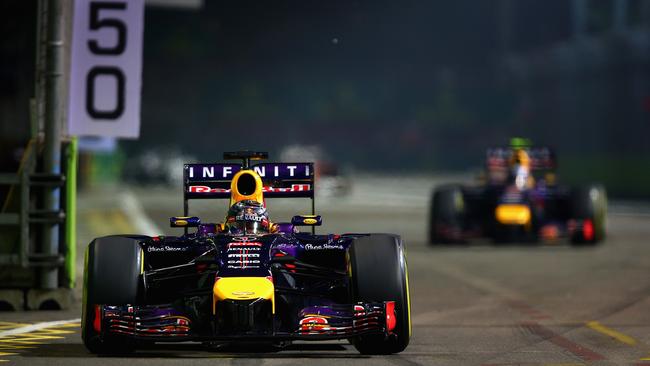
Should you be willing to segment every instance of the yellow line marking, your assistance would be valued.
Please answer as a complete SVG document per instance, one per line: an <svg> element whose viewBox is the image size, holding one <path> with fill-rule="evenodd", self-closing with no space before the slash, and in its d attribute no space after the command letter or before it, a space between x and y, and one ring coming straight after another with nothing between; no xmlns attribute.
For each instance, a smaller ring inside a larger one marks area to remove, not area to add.
<svg viewBox="0 0 650 366"><path fill-rule="evenodd" d="M20 335L15 338L9 340L28 341L36 341L48 339L62 339L65 337L59 336L55 336L45 335L39 334L29 333L24 335Z"/></svg>
<svg viewBox="0 0 650 366"><path fill-rule="evenodd" d="M14 337L9 337L0 339L0 343L11 344L39 344L41 341L55 339L62 339L66 337L60 336L50 336L30 333L29 334L21 335Z"/></svg>
<svg viewBox="0 0 650 366"><path fill-rule="evenodd" d="M46 328L32 333L27 333L25 334L40 335L53 335L68 334L72 334L76 332L71 330L66 330L54 328Z"/></svg>
<svg viewBox="0 0 650 366"><path fill-rule="evenodd" d="M18 339L14 338L4 339L0 340L0 342L7 345L12 344L10 345L19 344L28 344L26 345L33 344L40 344L43 339L36 337L32 337L34 338Z"/></svg>
<svg viewBox="0 0 650 366"><path fill-rule="evenodd" d="M39 345L46 344L53 340L64 339L66 335L76 333L71 328L79 328L80 324L78 320L72 322L58 321L34 324L24 323L18 323L0 322L0 357L19 355L25 350L37 347ZM0 363L12 361L9 359L0 359Z"/></svg>
<svg viewBox="0 0 650 366"><path fill-rule="evenodd" d="M633 346L637 344L637 341L633 338L629 336L608 327L607 327L596 321L591 321L586 323L588 327L596 331L611 337L623 343Z"/></svg>
<svg viewBox="0 0 650 366"><path fill-rule="evenodd" d="M0 322L0 330L4 330L18 328L25 326L30 325L29 323L16 323L4 322Z"/></svg>
<svg viewBox="0 0 650 366"><path fill-rule="evenodd" d="M36 348L33 346L15 345L11 344L3 345L5 344L0 344L0 350L9 350L9 351L21 349L27 349Z"/></svg>

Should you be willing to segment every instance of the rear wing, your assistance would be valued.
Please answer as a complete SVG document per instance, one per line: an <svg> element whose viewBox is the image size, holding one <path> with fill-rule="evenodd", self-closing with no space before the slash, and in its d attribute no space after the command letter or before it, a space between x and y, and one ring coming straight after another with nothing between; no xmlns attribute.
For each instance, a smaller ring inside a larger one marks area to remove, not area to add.
<svg viewBox="0 0 650 366"><path fill-rule="evenodd" d="M524 149L530 157L532 170L555 170L557 166L557 160L554 151L547 147L537 147L533 148L526 148ZM513 153L513 149L508 147L497 147L493 148L488 148L486 152L486 166L488 170L508 167L508 163Z"/></svg>
<svg viewBox="0 0 650 366"><path fill-rule="evenodd" d="M252 165L248 168L254 171L261 177L263 185L263 193L265 198L277 198L281 197L290 198L312 198L312 214L315 210L314 195L315 190L314 163L261 163ZM185 164L183 176L184 215L187 216L189 210L188 203L189 199L229 199L231 195L231 182L234 175L244 168L244 164L228 163L210 163L208 164Z"/></svg>

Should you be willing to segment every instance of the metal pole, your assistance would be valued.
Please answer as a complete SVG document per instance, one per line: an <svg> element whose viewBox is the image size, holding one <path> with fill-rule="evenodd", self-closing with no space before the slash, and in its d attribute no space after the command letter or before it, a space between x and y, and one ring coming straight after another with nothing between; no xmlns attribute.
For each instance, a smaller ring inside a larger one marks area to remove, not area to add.
<svg viewBox="0 0 650 366"><path fill-rule="evenodd" d="M63 39L62 4L61 0L48 0L47 25L47 59L45 79L45 124L43 168L45 173L54 174L60 174L61 168L61 129L63 80L62 75L63 67ZM58 224L44 224L42 236L42 253L49 255L58 255L60 241ZM44 209L53 212L60 212L60 187L44 187ZM58 287L58 267L46 268L42 270L40 278L40 287L46 289L54 289Z"/></svg>
<svg viewBox="0 0 650 366"><path fill-rule="evenodd" d="M35 78L35 110L35 125L32 131L32 138L36 138L43 134L44 127L44 113L43 109L44 99L44 71L46 63L45 57L47 52L44 48L45 42L47 35L46 30L47 0L38 0L37 7L37 12L36 41L37 45L36 50L36 58L35 63L36 67Z"/></svg>

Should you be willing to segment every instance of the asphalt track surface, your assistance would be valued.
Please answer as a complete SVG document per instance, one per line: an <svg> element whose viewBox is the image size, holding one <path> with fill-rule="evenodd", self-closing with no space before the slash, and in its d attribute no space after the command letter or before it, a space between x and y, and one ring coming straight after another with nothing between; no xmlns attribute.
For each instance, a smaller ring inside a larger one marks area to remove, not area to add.
<svg viewBox="0 0 650 366"><path fill-rule="evenodd" d="M70 310L43 312L0 312L0 360L9 365L174 365L178 364L277 365L385 364L390 365L650 365L650 215L641 205L611 204L608 241L594 248L575 248L562 241L535 246L525 245L496 246L483 242L469 246L431 247L425 243L428 196L432 186L441 181L428 177L388 178L362 177L356 180L351 195L339 198L321 198L316 204L326 223L318 232L395 232L403 235L407 248L412 304L413 336L409 346L401 355L362 357L347 342L298 343L278 353L256 353L254 349L221 348L208 349L196 344L155 345L127 357L98 357L87 353L81 342L76 318L80 317L79 304ZM79 215L79 240L84 243L94 236L136 230L155 230L169 234L177 230L163 227L169 216L181 213L180 189L114 187L81 194ZM308 202L269 201L274 221L286 220L292 213L307 212ZM191 205L193 212L217 220L223 213L226 203L211 201ZM73 320L61 323L41 324L57 320Z"/></svg>

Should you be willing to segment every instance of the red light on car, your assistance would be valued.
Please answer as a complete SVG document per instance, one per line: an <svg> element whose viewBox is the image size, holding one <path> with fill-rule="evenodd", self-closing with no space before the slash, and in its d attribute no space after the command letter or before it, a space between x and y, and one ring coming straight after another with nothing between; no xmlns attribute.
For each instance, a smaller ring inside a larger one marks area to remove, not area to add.
<svg viewBox="0 0 650 366"><path fill-rule="evenodd" d="M583 235L585 240L588 241L592 241L594 238L594 228L592 220L588 219L584 221L583 226Z"/></svg>
<svg viewBox="0 0 650 366"><path fill-rule="evenodd" d="M396 326L397 321L395 315L395 302L393 301L386 301L385 304L386 321L386 325L388 333L392 333Z"/></svg>
<svg viewBox="0 0 650 366"><path fill-rule="evenodd" d="M94 305L94 313L93 328L95 332L100 333L101 331L101 309L100 305Z"/></svg>

